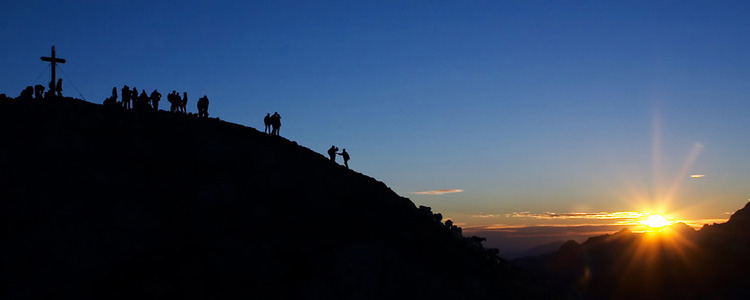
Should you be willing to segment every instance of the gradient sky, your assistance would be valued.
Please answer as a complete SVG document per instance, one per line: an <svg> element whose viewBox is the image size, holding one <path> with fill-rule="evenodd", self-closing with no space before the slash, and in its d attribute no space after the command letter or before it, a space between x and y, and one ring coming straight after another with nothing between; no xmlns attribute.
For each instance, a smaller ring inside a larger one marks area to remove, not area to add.
<svg viewBox="0 0 750 300"><path fill-rule="evenodd" d="M25 86L49 82L48 63L40 61L55 44L58 56L68 60L57 74L64 79L64 93L98 103L125 84L138 89L189 92L189 111L196 112L196 99L205 94L211 99L210 116L261 129L264 114L277 111L283 116L281 135L322 154L333 144L351 153L350 167L386 183L398 193L449 217L466 228L477 232L520 226L613 225L623 220L615 218L564 217L571 213L661 212L677 221L724 220L748 201L750 172L750 129L750 1L232 1L29 1L5 2L0 12L0 92L16 97ZM437 190L462 190L436 195L424 192Z"/></svg>

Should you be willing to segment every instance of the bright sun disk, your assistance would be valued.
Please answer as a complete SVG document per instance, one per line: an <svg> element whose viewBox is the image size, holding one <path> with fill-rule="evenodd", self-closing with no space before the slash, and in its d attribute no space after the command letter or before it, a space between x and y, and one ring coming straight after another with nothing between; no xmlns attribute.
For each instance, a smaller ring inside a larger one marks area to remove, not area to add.
<svg viewBox="0 0 750 300"><path fill-rule="evenodd" d="M659 214L652 214L645 220L641 221L641 224L646 225L652 228L658 228L666 226L671 224L671 222L666 219L666 218Z"/></svg>

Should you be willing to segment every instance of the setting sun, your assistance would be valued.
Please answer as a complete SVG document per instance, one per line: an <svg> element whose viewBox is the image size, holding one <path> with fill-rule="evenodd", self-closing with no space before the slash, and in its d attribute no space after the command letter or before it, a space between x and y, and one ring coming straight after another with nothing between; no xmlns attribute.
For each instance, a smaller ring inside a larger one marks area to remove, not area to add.
<svg viewBox="0 0 750 300"><path fill-rule="evenodd" d="M652 228L658 228L666 226L671 224L671 222L661 215L659 214L651 214L646 220L642 221L641 220L641 224L648 226Z"/></svg>

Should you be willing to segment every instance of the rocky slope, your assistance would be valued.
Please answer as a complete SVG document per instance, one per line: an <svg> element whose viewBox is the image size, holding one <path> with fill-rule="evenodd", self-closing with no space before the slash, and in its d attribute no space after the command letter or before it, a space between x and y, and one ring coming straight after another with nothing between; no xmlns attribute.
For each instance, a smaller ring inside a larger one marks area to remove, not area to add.
<svg viewBox="0 0 750 300"><path fill-rule="evenodd" d="M463 238L458 227L445 225L440 216L394 193L383 183L328 161L321 155L283 138L267 136L257 130L212 119L203 119L164 112L139 112L110 108L73 99L49 101L3 99L0 108L0 299L96 298L271 299L507 299L521 298L534 299L551 297L552 292L531 280L494 252L484 248L478 238Z"/></svg>

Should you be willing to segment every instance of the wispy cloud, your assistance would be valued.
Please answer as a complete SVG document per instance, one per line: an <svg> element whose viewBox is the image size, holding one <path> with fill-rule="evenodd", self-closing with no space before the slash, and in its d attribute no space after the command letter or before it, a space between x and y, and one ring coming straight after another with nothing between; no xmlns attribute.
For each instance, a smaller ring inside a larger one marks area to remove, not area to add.
<svg viewBox="0 0 750 300"><path fill-rule="evenodd" d="M464 191L460 189L441 189L439 190L424 191L416 192L410 192L411 194L430 195L441 195L449 193L459 193Z"/></svg>
<svg viewBox="0 0 750 300"><path fill-rule="evenodd" d="M472 215L469 217L476 218L492 218L499 217L502 215L487 214L479 213L481 214Z"/></svg>
<svg viewBox="0 0 750 300"><path fill-rule="evenodd" d="M547 220L558 219L577 219L600 220L631 221L639 220L652 214L648 212L624 211L626 212L598 212L590 213L576 212L564 213L546 212L542 213L520 212L515 212L511 214L507 214L506 217L517 218L543 219Z"/></svg>
<svg viewBox="0 0 750 300"><path fill-rule="evenodd" d="M694 178L702 178L706 176L703 174L694 174L689 177Z"/></svg>

